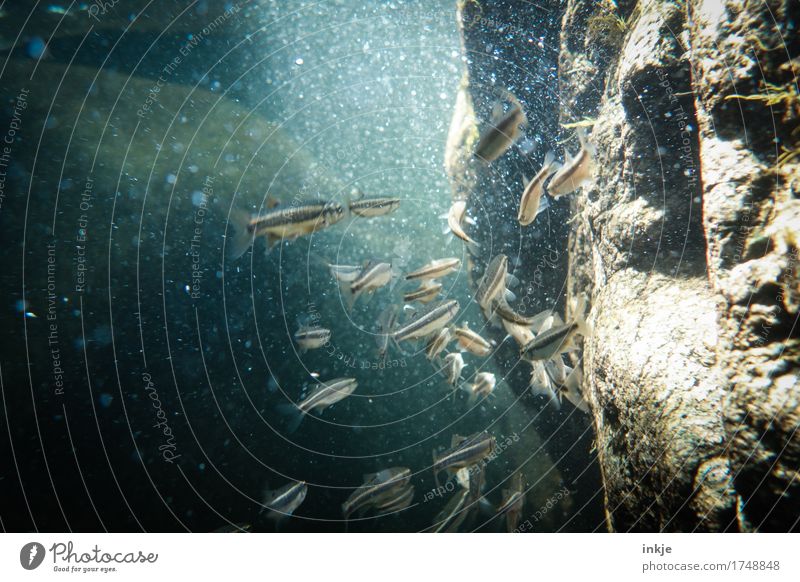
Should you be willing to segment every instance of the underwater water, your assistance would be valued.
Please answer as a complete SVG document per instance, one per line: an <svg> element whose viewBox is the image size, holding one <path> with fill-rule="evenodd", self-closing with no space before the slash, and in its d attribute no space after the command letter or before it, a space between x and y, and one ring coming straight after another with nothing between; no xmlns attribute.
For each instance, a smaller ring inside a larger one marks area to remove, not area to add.
<svg viewBox="0 0 800 582"><path fill-rule="evenodd" d="M454 1L321 1L134 1L75 4L60 2L0 8L2 130L6 132L0 217L4 234L2 391L4 446L2 528L11 531L246 531L431 532L462 513L452 531L603 531L607 526L593 422L578 387L568 396L529 388L531 367L500 317L487 317L475 294L494 256L506 254L509 274L499 295L527 297L525 317L549 310L568 318L568 239L574 210L568 197L542 196L541 213L524 229L516 221L522 179L537 175L547 150L580 147L573 135L538 130L558 109L559 28L564 6L553 1L525 21L525 28L478 19L466 23L500 39L495 51L473 54L463 46ZM513 111L515 95L523 93L527 124L504 155L476 179L477 189L496 193L470 205L462 225L476 245L456 238L447 222L458 190L444 164L458 92L468 66L477 87L472 93L478 128ZM457 258L455 269L434 279L442 285L433 304L405 303L402 296L421 287L404 276L436 259ZM437 359L425 355L429 339L446 325L474 331L490 344L479 356L452 340ZM416 341L389 336L450 299L458 302L458 314ZM469 463L434 472L460 435L493 438L491 454L479 453ZM291 211L312 213L315 204L341 213L313 232L268 236L266 218L308 229ZM339 377L356 379L356 389L330 406L300 413L300 403ZM375 495L350 516L341 507L352 494L380 484L389 468L408 468L405 484ZM329 264L352 266L360 278L381 262L388 278L353 299L353 281L336 282ZM294 335L311 325L330 330L327 340L306 351ZM388 212L365 217L352 210L361 200L396 198ZM446 379L446 353L460 354L466 366L454 386ZM510 68L495 65L527 47L539 56ZM580 370L579 344L556 360ZM571 104L575 120L590 116L579 101ZM478 381L490 381L489 393L471 394ZM704 256L705 247L694 245L685 256ZM232 252L246 230L244 254ZM534 287L517 279L534 272ZM391 313L395 326L381 327Z"/></svg>

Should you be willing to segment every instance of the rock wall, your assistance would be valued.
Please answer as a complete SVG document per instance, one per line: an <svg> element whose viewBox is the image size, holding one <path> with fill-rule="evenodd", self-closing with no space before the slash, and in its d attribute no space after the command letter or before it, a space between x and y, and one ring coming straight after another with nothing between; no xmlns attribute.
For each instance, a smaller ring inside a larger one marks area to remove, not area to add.
<svg viewBox="0 0 800 582"><path fill-rule="evenodd" d="M533 257L517 270L524 287L536 282L536 258L553 251L559 259L523 310L566 305L579 294L589 296L594 334L583 346L584 392L590 406L603 487L607 528L613 531L740 531L797 529L800 405L797 317L799 303L797 235L800 224L797 196L800 158L800 101L796 82L798 45L797 29L787 26L791 2L621 0L617 3L569 0L560 17L557 68L556 110L536 106L535 90L517 82L523 104L536 112L527 133L545 137L530 154L535 168L544 150L560 137L573 154L579 147L569 124L586 126L598 154L593 184L570 196L568 209L556 202L550 212L566 225L562 240L558 228L550 231L549 248L530 246L523 232L521 248ZM489 74L468 60L460 119L454 120L447 165L457 197L469 192L470 208L477 212L512 185L525 161L519 151L507 154L491 172L460 163L476 127L464 122L464 112L485 119L485 84L474 77ZM479 46L497 47L490 31L464 28L465 53ZM495 212L485 220L494 235L518 228L511 213ZM491 79L510 88L507 76L521 61L495 60ZM514 375L518 360L500 350L497 361ZM497 18L505 4L483 10L484 18ZM548 77L535 72L533 86L548 87ZM511 382L518 391L526 390L525 378L520 374ZM564 297L559 297L559 272L567 272ZM469 2L460 7L460 18L473 18ZM535 417L547 414L534 399ZM477 272L488 258L476 256ZM487 238L479 224L475 235Z"/></svg>

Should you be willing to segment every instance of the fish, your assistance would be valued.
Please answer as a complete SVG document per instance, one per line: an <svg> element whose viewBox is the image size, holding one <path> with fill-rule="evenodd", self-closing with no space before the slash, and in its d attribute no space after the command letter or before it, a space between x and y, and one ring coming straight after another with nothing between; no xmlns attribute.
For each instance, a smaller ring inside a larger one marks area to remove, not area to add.
<svg viewBox="0 0 800 582"><path fill-rule="evenodd" d="M459 311L460 307L457 300L448 300L430 304L417 313L411 320L405 323L391 335L395 342L424 338L434 333L449 323Z"/></svg>
<svg viewBox="0 0 800 582"><path fill-rule="evenodd" d="M539 334L530 342L521 348L521 357L530 360L547 360L559 354L565 353L575 348L575 340L578 335L589 336L589 331L582 317L575 321L553 327Z"/></svg>
<svg viewBox="0 0 800 582"><path fill-rule="evenodd" d="M538 316L525 316L516 312L504 299L496 302L493 313L500 317L500 321L507 321L517 325L520 325L530 327L536 324L540 319Z"/></svg>
<svg viewBox="0 0 800 582"><path fill-rule="evenodd" d="M584 128L578 128L577 133L581 148L577 155L573 158L565 151L566 159L565 163L553 176L546 188L548 194L554 198L568 194L572 192L591 180L596 152L594 146L587 141Z"/></svg>
<svg viewBox="0 0 800 582"><path fill-rule="evenodd" d="M560 401L565 398L579 410L585 413L589 412L588 404L584 399L581 390L583 375L580 369L576 368L574 369L565 365L560 355L543 363L549 377L554 385Z"/></svg>
<svg viewBox="0 0 800 582"><path fill-rule="evenodd" d="M464 363L463 356L458 352L447 354L444 359L444 363L442 367L442 371L447 381L451 386L455 387L460 379L463 370L467 365Z"/></svg>
<svg viewBox="0 0 800 582"><path fill-rule="evenodd" d="M252 528L252 524L246 523L230 523L217 528L211 533L248 533Z"/></svg>
<svg viewBox="0 0 800 582"><path fill-rule="evenodd" d="M312 390L311 394L298 404L279 404L279 411L290 417L289 432L294 432L308 413L314 411L321 414L325 409L351 395L358 386L357 380L353 378L339 378L325 382L321 382Z"/></svg>
<svg viewBox="0 0 800 582"><path fill-rule="evenodd" d="M436 298L443 288L443 284L426 281L421 284L419 288L411 292L404 294L404 302L409 303L415 301L419 301L422 303L428 303Z"/></svg>
<svg viewBox="0 0 800 582"><path fill-rule="evenodd" d="M329 264L328 266L333 277L340 283L352 283L363 270L363 266L343 265L339 265Z"/></svg>
<svg viewBox="0 0 800 582"><path fill-rule="evenodd" d="M345 301L349 310L351 309L359 297L364 293L371 293L380 288L390 283L394 277L394 274L391 263L369 261L356 278L342 288Z"/></svg>
<svg viewBox="0 0 800 582"><path fill-rule="evenodd" d="M376 197L372 198L363 198L349 202L349 211L356 215L367 218L385 215L393 212L399 208L400 202L400 198L386 197Z"/></svg>
<svg viewBox="0 0 800 582"><path fill-rule="evenodd" d="M458 342L459 347L479 357L485 357L491 353L493 346L491 343L472 330L465 324L465 327L455 328L454 334Z"/></svg>
<svg viewBox="0 0 800 582"><path fill-rule="evenodd" d="M526 178L518 212L518 220L521 226L526 226L532 223L540 210L540 205L545 181L561 167L555 163L555 155L552 151L548 151L544 159L543 165L539 172L529 182Z"/></svg>
<svg viewBox="0 0 800 582"><path fill-rule="evenodd" d="M456 200L451 206L446 216L449 229L456 237L471 245L478 247L478 243L468 236L463 229L462 224L466 220L469 224L474 224L474 220L466 216L466 200Z"/></svg>
<svg viewBox="0 0 800 582"><path fill-rule="evenodd" d="M457 532L469 514L470 497L470 493L468 489L461 489L454 494L442 510L436 516L433 523L432 528L433 533L439 533L443 532L448 533Z"/></svg>
<svg viewBox="0 0 800 582"><path fill-rule="evenodd" d="M388 499L393 499L392 495L396 490L407 487L411 474L410 469L405 467L392 467L373 474L364 475L364 484L354 490L348 498L342 505L342 512L346 521L353 513L365 510L370 506L383 503Z"/></svg>
<svg viewBox="0 0 800 582"><path fill-rule="evenodd" d="M501 296L506 288L507 269L508 259L506 255L501 253L492 258L487 267L477 287L475 294L475 300L489 320L490 317L491 307L496 299Z"/></svg>
<svg viewBox="0 0 800 582"><path fill-rule="evenodd" d="M475 380L468 388L468 392L470 393L470 400L473 401L480 398L489 396L493 391L496 385L496 378L493 373L485 372L481 372L476 375Z"/></svg>
<svg viewBox="0 0 800 582"><path fill-rule="evenodd" d="M292 515L295 510L301 505L306 497L307 491L307 486L305 482L291 482L276 490L265 489L262 504L262 508L259 513L268 512L267 518L276 521L280 521Z"/></svg>
<svg viewBox="0 0 800 582"><path fill-rule="evenodd" d="M330 339L332 332L328 329L316 326L309 327L307 326L301 326L294 334L294 339L300 348L303 354L308 350L318 349L326 344Z"/></svg>
<svg viewBox="0 0 800 582"><path fill-rule="evenodd" d="M234 228L234 233L227 251L230 260L238 259L252 246L255 239L262 236L267 238L267 251L281 240L292 240L306 234L310 234L337 223L345 217L346 212L343 206L336 202L310 202L270 211L260 215L254 215L238 209L231 210L230 221Z"/></svg>
<svg viewBox="0 0 800 582"><path fill-rule="evenodd" d="M409 507L413 499L415 491L415 487L409 484L403 487L396 489L396 493L382 501L375 504L376 516L386 515L400 511Z"/></svg>
<svg viewBox="0 0 800 582"><path fill-rule="evenodd" d="M434 336L432 336L426 348L426 355L428 360L432 361L438 357L441 352L445 350L453 338L452 333L449 327L444 327Z"/></svg>
<svg viewBox="0 0 800 582"><path fill-rule="evenodd" d="M458 270L461 265L461 260L458 258L446 258L444 259L438 259L434 260L417 270L407 274L405 277L406 280L421 280L423 281L435 279L442 277Z"/></svg>
<svg viewBox="0 0 800 582"><path fill-rule="evenodd" d="M474 156L485 163L491 163L505 153L522 134L520 126L527 125L527 120L521 104L512 94L506 93L511 106L507 113L502 113L502 107L499 102L495 104L491 120L486 128L480 133Z"/></svg>
<svg viewBox="0 0 800 582"><path fill-rule="evenodd" d="M496 449L496 442L495 437L486 432L480 432L467 437L453 435L451 442L451 448L438 455L433 451L433 468L435 480L438 486L438 474L442 471L453 471L473 465L493 454Z"/></svg>
<svg viewBox="0 0 800 582"><path fill-rule="evenodd" d="M501 318L502 325L510 337L514 339L518 346L522 347L532 341L535 337L535 333L530 327L514 323Z"/></svg>
<svg viewBox="0 0 800 582"><path fill-rule="evenodd" d="M497 510L498 515L505 514L506 527L506 531L510 533L517 529L520 521L525 499L524 480L522 473L518 472L511 478L510 487L502 491L502 501Z"/></svg>
<svg viewBox="0 0 800 582"><path fill-rule="evenodd" d="M555 410L560 410L561 404L561 399L557 389L546 369L545 362L541 360L529 361L531 368L531 375L529 384L532 394L545 397L549 405L553 406Z"/></svg>
<svg viewBox="0 0 800 582"><path fill-rule="evenodd" d="M381 361L385 361L388 354L391 334L396 324L398 316L398 310L394 305L384 309L379 317L378 322L379 332L376 336L376 341L378 345L378 356Z"/></svg>

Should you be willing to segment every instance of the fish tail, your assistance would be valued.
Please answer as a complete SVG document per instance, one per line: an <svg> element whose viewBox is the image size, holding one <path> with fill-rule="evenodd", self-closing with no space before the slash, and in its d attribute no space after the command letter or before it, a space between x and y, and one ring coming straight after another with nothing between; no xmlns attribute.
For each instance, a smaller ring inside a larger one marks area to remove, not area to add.
<svg viewBox="0 0 800 582"><path fill-rule="evenodd" d="M249 227L251 216L248 212L237 208L232 208L229 217L229 224L232 225L235 231L230 240L230 244L227 248L227 254L230 260L235 260L242 256L253 244L255 236L254 232Z"/></svg>
<svg viewBox="0 0 800 582"><path fill-rule="evenodd" d="M295 432L299 427L305 416L302 410L294 404L290 403L282 403L277 406L277 411L287 418L287 430L290 434Z"/></svg>

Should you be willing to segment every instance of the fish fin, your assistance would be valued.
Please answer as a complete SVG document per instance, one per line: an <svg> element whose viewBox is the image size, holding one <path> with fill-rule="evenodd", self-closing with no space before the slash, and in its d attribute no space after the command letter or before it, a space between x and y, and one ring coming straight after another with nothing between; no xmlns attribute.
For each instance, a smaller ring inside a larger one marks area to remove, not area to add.
<svg viewBox="0 0 800 582"><path fill-rule="evenodd" d="M465 440L466 440L466 437L456 434L454 434L451 439L451 447L457 446L459 444Z"/></svg>
<svg viewBox="0 0 800 582"><path fill-rule="evenodd" d="M432 450L432 455L433 465L432 465L434 473L434 478L437 489L440 487L440 484L438 476L437 465L437 459L436 450Z"/></svg>
<svg viewBox="0 0 800 582"><path fill-rule="evenodd" d="M477 225L477 221L473 218L469 216L465 216L463 220L468 224L473 225L471 226Z"/></svg>
<svg viewBox="0 0 800 582"><path fill-rule="evenodd" d="M364 483L368 483L370 482L378 476L377 472L373 473L365 474L364 473L363 478Z"/></svg>
<svg viewBox="0 0 800 582"><path fill-rule="evenodd" d="M516 295L509 289L506 288L503 294L504 300L508 302L509 301L513 302L517 299Z"/></svg>
<svg viewBox="0 0 800 582"><path fill-rule="evenodd" d="M520 281L517 277L510 273L507 273L506 278L506 285L509 287L515 287L519 285Z"/></svg>
<svg viewBox="0 0 800 582"><path fill-rule="evenodd" d="M277 411L287 418L287 430L290 434L295 432L299 427L305 416L297 405L290 403L282 403L277 405Z"/></svg>
<svg viewBox="0 0 800 582"><path fill-rule="evenodd" d="M230 213L229 224L233 226L235 231L230 240L230 244L226 249L229 260L235 260L242 256L253 244L255 237L255 232L250 230L249 226L251 219L250 213L237 208L232 208Z"/></svg>
<svg viewBox="0 0 800 582"><path fill-rule="evenodd" d="M545 157L543 163L543 167L551 166L555 160L555 155L554 151L550 150L549 149L545 155Z"/></svg>
<svg viewBox="0 0 800 582"><path fill-rule="evenodd" d="M446 235L452 232L448 224L445 224L442 228L442 235ZM448 244L450 241L451 240L448 240Z"/></svg>
<svg viewBox="0 0 800 582"><path fill-rule="evenodd" d="M530 180L527 176L527 175L523 173L523 190L527 188L530 182Z"/></svg>
<svg viewBox="0 0 800 582"><path fill-rule="evenodd" d="M565 164L568 165L572 162L573 158L569 151L565 148L564 153L565 151Z"/></svg>
<svg viewBox="0 0 800 582"><path fill-rule="evenodd" d="M280 200L279 200L270 194L271 195L267 195L266 199L264 204L267 209L271 209L276 207L280 205Z"/></svg>
<svg viewBox="0 0 800 582"><path fill-rule="evenodd" d="M267 235L267 240L266 253L268 254L271 249L282 240L282 237L277 236L272 234Z"/></svg>
<svg viewBox="0 0 800 582"><path fill-rule="evenodd" d="M504 114L503 106L501 101L496 101L492 108L491 115L491 119L492 123L498 121Z"/></svg>

